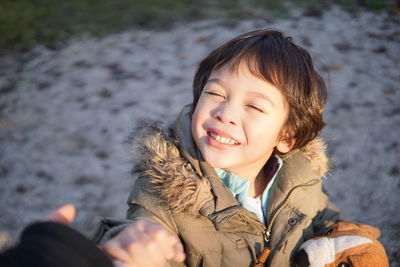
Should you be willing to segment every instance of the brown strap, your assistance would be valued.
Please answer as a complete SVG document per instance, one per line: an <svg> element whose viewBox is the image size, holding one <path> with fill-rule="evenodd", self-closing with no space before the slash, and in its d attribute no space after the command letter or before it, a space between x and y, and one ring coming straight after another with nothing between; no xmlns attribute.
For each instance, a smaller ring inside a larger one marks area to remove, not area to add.
<svg viewBox="0 0 400 267"><path fill-rule="evenodd" d="M258 263L254 263L253 267L262 267L264 263L265 263L268 258L270 253L270 249L266 247L267 248L264 248L260 255L257 257Z"/></svg>

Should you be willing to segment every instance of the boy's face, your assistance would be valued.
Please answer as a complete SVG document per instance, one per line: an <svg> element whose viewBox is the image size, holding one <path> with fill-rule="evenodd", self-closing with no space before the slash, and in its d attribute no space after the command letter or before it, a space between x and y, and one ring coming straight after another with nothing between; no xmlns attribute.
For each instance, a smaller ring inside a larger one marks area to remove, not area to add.
<svg viewBox="0 0 400 267"><path fill-rule="evenodd" d="M240 64L237 71L232 71L228 65L211 73L210 77L202 92L192 117L192 135L206 162L215 168L222 168L244 178L250 178L259 172L271 155L275 147L281 152L286 153L291 149L287 143L279 140L279 135L287 117L288 111L287 105L283 96L279 90L271 84L251 74L245 64Z"/></svg>

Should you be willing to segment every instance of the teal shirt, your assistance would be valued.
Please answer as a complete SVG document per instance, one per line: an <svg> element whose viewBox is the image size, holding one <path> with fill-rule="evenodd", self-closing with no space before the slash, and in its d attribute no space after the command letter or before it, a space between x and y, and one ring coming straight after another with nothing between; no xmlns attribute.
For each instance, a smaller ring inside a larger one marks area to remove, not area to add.
<svg viewBox="0 0 400 267"><path fill-rule="evenodd" d="M260 220L262 222L266 225L266 217L268 205L268 198L271 187L283 163L279 156L274 155L278 162L278 168L274 174L272 178L267 185L263 193L259 197L255 198L249 197L248 193L250 186L250 181L246 179L240 177L234 174L218 168L215 168L216 173L218 174L221 179L222 183L229 188L234 196L238 201L241 206L254 213Z"/></svg>

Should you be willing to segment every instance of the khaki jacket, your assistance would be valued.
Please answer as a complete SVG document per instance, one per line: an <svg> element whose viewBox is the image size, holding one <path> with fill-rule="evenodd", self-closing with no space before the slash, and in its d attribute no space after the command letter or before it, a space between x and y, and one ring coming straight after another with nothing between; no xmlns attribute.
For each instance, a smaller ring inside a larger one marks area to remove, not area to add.
<svg viewBox="0 0 400 267"><path fill-rule="evenodd" d="M147 219L157 222L179 237L183 243L186 255L185 263L170 263L170 266L205 266L214 267L250 266L257 262L257 257L266 245L272 250L265 266L290 266L294 252L303 242L315 236L323 234L328 228L339 219L337 209L329 203L328 196L322 191L322 177L328 172L328 160L325 154L325 145L318 138L300 150L293 151L281 157L284 163L272 187L268 203L267 226L260 222L254 214L241 207L228 188L222 184L214 169L204 162L191 137L189 107L186 107L176 121L174 129L164 130L154 126L137 132L133 145L140 156L136 170L139 174L128 201L129 208L127 214L128 219Z"/></svg>

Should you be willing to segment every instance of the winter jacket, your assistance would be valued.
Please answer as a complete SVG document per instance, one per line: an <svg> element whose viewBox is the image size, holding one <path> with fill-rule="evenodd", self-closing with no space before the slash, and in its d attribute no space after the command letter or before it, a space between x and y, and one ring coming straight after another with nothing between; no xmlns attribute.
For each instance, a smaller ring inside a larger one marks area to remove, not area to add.
<svg viewBox="0 0 400 267"><path fill-rule="evenodd" d="M180 238L184 247L186 255L185 263L170 262L170 266L207 266L212 267L251 266L257 262L257 257L266 245L272 250L264 266L290 266L294 254L299 246L306 240L325 233L330 226L338 221L338 210L330 203L327 195L322 189L322 181L328 170L328 159L325 153L325 145L320 139L316 139L303 148L280 156L284 163L272 186L268 201L267 224L261 223L254 214L240 206L228 188L222 184L214 169L204 161L191 136L190 117L190 107L186 106L176 121L173 129L161 129L155 126L145 128L135 134L133 145L138 156L136 170L138 177L128 200L129 208L127 214L127 219L147 219L158 223Z"/></svg>

